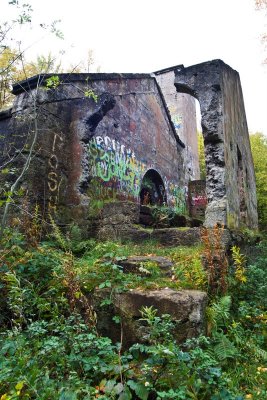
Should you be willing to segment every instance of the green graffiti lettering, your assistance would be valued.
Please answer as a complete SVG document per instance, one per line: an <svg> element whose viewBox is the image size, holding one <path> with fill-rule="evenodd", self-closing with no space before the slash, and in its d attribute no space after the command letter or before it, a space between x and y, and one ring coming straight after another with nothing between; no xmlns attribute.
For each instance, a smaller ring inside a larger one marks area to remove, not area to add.
<svg viewBox="0 0 267 400"><path fill-rule="evenodd" d="M112 140L107 136L103 137L97 136L91 140L88 147L89 161L89 170L92 177L98 177L106 184L112 183L112 187L116 187L121 191L132 196L137 197L139 196L141 173L146 169L146 165L136 160L134 153L131 149L126 149L125 145L121 144L113 139Z"/></svg>

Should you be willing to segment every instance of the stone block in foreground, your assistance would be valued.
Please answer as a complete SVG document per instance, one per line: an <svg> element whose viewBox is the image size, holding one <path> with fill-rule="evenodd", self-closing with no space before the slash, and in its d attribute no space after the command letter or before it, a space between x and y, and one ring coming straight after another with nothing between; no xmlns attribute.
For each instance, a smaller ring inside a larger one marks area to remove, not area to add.
<svg viewBox="0 0 267 400"><path fill-rule="evenodd" d="M98 317L98 329L101 334L109 337L115 342L119 342L121 337L120 326L114 323L112 319L114 315L120 315L123 329L123 348L127 348L136 343L149 343L149 330L145 321L140 320L142 317L140 310L144 307L152 307L158 310L157 316L169 314L174 324L174 329L173 334L178 343L182 343L187 339L195 337L205 332L206 328L205 319L205 311L207 303L207 293L194 290L182 290L178 291L168 288L160 290L145 291L136 289L123 293L115 294L113 300L112 306L106 307L99 307L100 302L107 296L107 291L103 290L99 290L95 293L94 302Z"/></svg>

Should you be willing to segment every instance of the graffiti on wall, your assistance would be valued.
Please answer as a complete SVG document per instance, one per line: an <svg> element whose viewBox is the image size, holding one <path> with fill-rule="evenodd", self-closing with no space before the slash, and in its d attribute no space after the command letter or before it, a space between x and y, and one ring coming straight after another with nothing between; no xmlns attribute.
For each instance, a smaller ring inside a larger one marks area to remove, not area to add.
<svg viewBox="0 0 267 400"><path fill-rule="evenodd" d="M172 115L171 118L173 122L175 129L177 129L177 130L181 128L182 126L182 116L178 115Z"/></svg>
<svg viewBox="0 0 267 400"><path fill-rule="evenodd" d="M182 128L182 124L183 118L182 116L176 113L176 110L174 106L169 106L169 111L171 115L171 119L173 123L176 130L178 130Z"/></svg>
<svg viewBox="0 0 267 400"><path fill-rule="evenodd" d="M207 199L206 195L196 195L195 197L193 196L191 200L193 206L204 206L204 208L207 204Z"/></svg>
<svg viewBox="0 0 267 400"><path fill-rule="evenodd" d="M142 175L146 168L146 165L136 159L134 151L114 139L112 139L108 136L97 136L91 140L88 148L89 154L89 163L90 175L93 177L98 177L102 182L102 186L109 189L105 191L114 197L115 193L125 194L126 197L131 196L138 200Z"/></svg>
<svg viewBox="0 0 267 400"><path fill-rule="evenodd" d="M207 205L206 186L206 182L203 180L197 180L193 181L189 181L189 194L188 199L190 216L198 218L203 218L205 214L205 210Z"/></svg>
<svg viewBox="0 0 267 400"><path fill-rule="evenodd" d="M174 184L174 183L166 181L165 183L166 185L169 196L169 204L175 211L176 212L180 214L185 214L186 212L186 193L184 188L181 188Z"/></svg>
<svg viewBox="0 0 267 400"><path fill-rule="evenodd" d="M57 133L54 133L53 137L51 153L48 162L49 170L47 178L48 192L49 192L48 199L48 210L49 214L55 213L58 201L59 193L60 181L61 183L60 175L58 171L58 166L59 162L56 153L58 149L60 149L63 139L61 135Z"/></svg>
<svg viewBox="0 0 267 400"><path fill-rule="evenodd" d="M89 193L88 194L96 199L128 199L140 202L140 193L143 177L146 171L152 167L137 159L133 150L118 141L107 136L96 136L90 142L88 146L89 158L89 172L91 177ZM185 190L180 188L169 179L164 178L164 183L166 191L168 205L179 213L185 213L186 209L186 195Z"/></svg>

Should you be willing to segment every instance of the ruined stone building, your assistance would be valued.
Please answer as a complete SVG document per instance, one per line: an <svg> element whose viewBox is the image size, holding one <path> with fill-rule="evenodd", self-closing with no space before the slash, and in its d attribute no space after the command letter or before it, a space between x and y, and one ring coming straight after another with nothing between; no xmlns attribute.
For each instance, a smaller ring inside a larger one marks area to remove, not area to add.
<svg viewBox="0 0 267 400"><path fill-rule="evenodd" d="M46 86L51 75L39 75L14 85L13 92L16 96L12 109L0 113L1 154L1 165L12 159L13 176L10 168L2 176L2 180L11 181L24 165L28 155L32 150L31 163L21 181L22 188L33 203L38 201L45 213L55 214L60 223L67 224L74 222L86 229L89 217L96 208L119 201L123 209L127 200L138 207L142 204L154 204L167 206L179 214L187 214L192 206L199 204L205 208L205 225L211 226L218 222L232 228L246 227L257 228L257 215L254 172L239 74L219 59L185 68L181 65L149 74L98 73L94 74L59 74L55 85ZM199 168L195 98L199 101L206 162L206 191L200 181ZM137 222L136 215L131 222Z"/></svg>

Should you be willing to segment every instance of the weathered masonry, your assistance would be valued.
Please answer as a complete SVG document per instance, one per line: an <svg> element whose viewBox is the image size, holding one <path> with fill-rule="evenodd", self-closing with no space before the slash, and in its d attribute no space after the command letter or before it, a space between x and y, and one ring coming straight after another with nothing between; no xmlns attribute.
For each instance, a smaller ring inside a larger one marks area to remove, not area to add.
<svg viewBox="0 0 267 400"><path fill-rule="evenodd" d="M100 207L105 203L120 202L124 208L126 199L138 208L140 204L155 204L169 207L179 214L186 214L189 209L188 187L195 187L192 191L197 200L204 197L207 202L205 225L211 226L218 222L232 228L247 226L253 228L257 227L257 215L254 172L241 87L238 73L218 59L186 68L179 66L147 74L58 74L58 83L48 90L45 83L52 75L35 76L14 86L15 101L11 110L0 113L1 155L1 165L8 165L1 179L6 185L18 176L30 153L31 159L29 167L21 180L21 188L33 204L38 202L46 214L52 214L62 224L77 223L86 231L95 209ZM199 174L195 104L195 97L199 100L201 112L207 174L206 190L197 193ZM138 222L135 214L131 222Z"/></svg>
<svg viewBox="0 0 267 400"><path fill-rule="evenodd" d="M241 85L238 73L219 60L209 62L176 71L175 85L178 92L188 93L197 98L200 104L205 150L205 156L207 172L206 179L206 189L208 200L208 205L206 211L206 226L213 225L217 221L231 227L249 226L253 228L257 226L257 214L255 178L244 105Z"/></svg>

